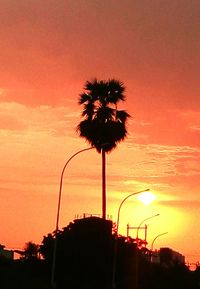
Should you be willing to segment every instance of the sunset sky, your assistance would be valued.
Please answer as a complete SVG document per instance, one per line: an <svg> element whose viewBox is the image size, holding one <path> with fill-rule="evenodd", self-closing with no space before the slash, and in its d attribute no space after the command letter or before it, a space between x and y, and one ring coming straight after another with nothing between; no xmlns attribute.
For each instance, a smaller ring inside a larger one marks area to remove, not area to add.
<svg viewBox="0 0 200 289"><path fill-rule="evenodd" d="M75 129L80 120L81 108L77 102L86 80L115 78L123 81L126 88L126 102L120 106L132 116L128 123L128 137L107 158L107 212L116 221L118 207L122 199L130 193L150 188L157 198L150 206L143 206L135 196L122 206L119 233L126 234L126 225L136 226L144 219L159 212L160 216L147 221L149 247L156 235L168 231L166 235L157 239L153 248L169 247L185 255L187 260L194 262L200 260L200 220L199 216L200 202L200 79L200 0L194 0L73 0L0 0L0 157L0 215L1 219L0 234L0 243L9 248L23 248L24 244L29 241L40 243L44 235L54 230L56 214L60 175L65 162L76 152L89 146L86 142L78 137ZM66 169L63 186L60 227L64 226L74 219L75 214L92 213L101 214L101 157L96 151L92 150L80 154L73 159Z"/></svg>

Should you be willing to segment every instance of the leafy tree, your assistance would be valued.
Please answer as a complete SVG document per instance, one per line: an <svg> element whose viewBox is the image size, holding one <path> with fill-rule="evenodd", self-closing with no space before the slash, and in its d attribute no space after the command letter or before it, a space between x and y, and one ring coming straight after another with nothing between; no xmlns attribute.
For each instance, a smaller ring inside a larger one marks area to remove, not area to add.
<svg viewBox="0 0 200 289"><path fill-rule="evenodd" d="M101 153L102 157L102 217L106 219L106 153L111 152L116 147L118 143L124 140L127 135L126 123L129 115L125 110L118 110L118 103L125 100L125 96L124 94L125 88L122 82L114 79L106 80L108 81L95 79L92 81L88 81L85 83L84 92L80 94L79 100L79 104L83 106L82 116L83 120L78 124L77 129L79 135L87 140L90 145L95 147L98 153Z"/></svg>
<svg viewBox="0 0 200 289"><path fill-rule="evenodd" d="M40 246L40 252L45 260L50 264L52 264L53 253L55 238L55 234L53 234L49 233L48 235L43 237L42 244Z"/></svg>
<svg viewBox="0 0 200 289"><path fill-rule="evenodd" d="M55 274L56 288L62 289L64 288L77 289L81 288L88 289L93 288L97 289L108 288L111 279L112 261L112 253L113 241L114 239L112 235L112 222L101 218L93 217L75 220L61 230L59 232L57 236L58 240L58 244L57 248ZM49 269L50 269L52 262L53 244L55 241L55 233L44 236L40 250L45 262Z"/></svg>
<svg viewBox="0 0 200 289"><path fill-rule="evenodd" d="M26 243L24 249L24 254L23 252L24 258L24 259L29 260L38 259L39 252L39 248L40 246L36 244L31 241L30 241Z"/></svg>

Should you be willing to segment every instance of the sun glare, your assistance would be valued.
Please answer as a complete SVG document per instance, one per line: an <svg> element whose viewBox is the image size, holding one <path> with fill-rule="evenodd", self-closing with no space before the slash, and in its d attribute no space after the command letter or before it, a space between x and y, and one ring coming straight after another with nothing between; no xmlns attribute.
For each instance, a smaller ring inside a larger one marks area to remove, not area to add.
<svg viewBox="0 0 200 289"><path fill-rule="evenodd" d="M150 192L145 192L141 193L139 196L138 194L138 199L145 205L150 205L155 199L156 198L154 194Z"/></svg>

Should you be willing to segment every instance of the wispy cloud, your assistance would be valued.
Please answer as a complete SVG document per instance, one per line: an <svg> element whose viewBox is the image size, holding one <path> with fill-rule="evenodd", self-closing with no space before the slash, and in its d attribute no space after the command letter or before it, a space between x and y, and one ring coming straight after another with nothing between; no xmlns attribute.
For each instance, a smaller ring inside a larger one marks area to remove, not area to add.
<svg viewBox="0 0 200 289"><path fill-rule="evenodd" d="M57 135L63 135L67 133L69 134L75 127L72 127L73 119L77 117L77 113L69 107L55 107L44 105L39 106L35 107L28 107L22 104L14 102L0 102L0 131L6 130L17 131L26 132L24 131L38 132L42 132Z"/></svg>
<svg viewBox="0 0 200 289"><path fill-rule="evenodd" d="M200 200L186 200L182 199L184 200L161 200L160 199L159 204L166 206L179 208L184 209L186 207L190 207L192 211L192 208L197 208L197 210L200 206Z"/></svg>

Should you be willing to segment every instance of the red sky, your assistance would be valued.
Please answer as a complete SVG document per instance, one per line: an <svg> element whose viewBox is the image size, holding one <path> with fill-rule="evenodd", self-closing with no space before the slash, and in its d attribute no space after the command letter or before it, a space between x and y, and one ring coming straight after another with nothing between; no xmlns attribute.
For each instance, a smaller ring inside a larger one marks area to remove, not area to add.
<svg viewBox="0 0 200 289"><path fill-rule="evenodd" d="M117 210L121 200L129 193L148 188L158 197L151 207L143 207L136 198L124 206L121 213L120 232L125 233L127 223L135 227L145 218L157 213L162 215L148 222L148 240L150 245L155 236L165 231L169 233L156 241L154 247L168 246L186 255L187 260L200 260L199 241L200 172L199 168L200 152L200 93L199 78L200 56L200 2L196 0L141 0L131 1L63 0L20 0L0 0L0 143L1 168L0 185L0 214L2 221L0 231L1 243L11 248L15 247L20 248L28 241L41 242L43 235L54 230L60 173L66 160L74 153L88 145L76 133L75 128L80 120L81 107L77 104L78 97L86 80L96 77L101 79L116 78L122 80L126 87L127 102L121 106L129 111L132 117L128 125L129 134L127 140L107 157L107 212L116 220ZM101 157L94 151L88 151L77 156L68 167L65 175L61 213L61 227L68 224L76 214L101 212Z"/></svg>

